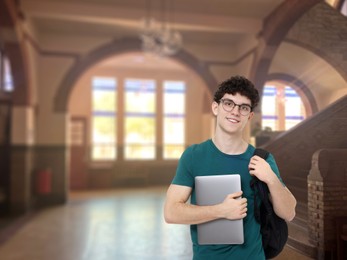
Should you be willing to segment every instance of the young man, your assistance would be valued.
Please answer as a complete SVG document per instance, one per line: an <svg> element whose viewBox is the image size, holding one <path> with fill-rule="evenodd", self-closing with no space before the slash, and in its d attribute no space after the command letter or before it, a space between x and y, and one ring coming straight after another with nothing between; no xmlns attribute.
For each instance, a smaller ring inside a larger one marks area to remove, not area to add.
<svg viewBox="0 0 347 260"><path fill-rule="evenodd" d="M243 132L246 125L254 115L253 111L259 101L259 95L252 82L241 76L234 76L220 84L214 96L214 100L212 104L212 111L216 118L215 136L205 142L188 147L182 155L177 168L176 174L167 192L167 196L164 208L164 215L167 223L191 224L191 235L193 246L193 259L207 259L212 260L223 259L265 259L260 232L260 226L254 218L254 195L249 183L254 175L268 185L274 209L277 215L288 221L294 219L296 202L295 198L282 182L274 157L270 154L266 161L258 156L252 156L255 148L243 139ZM195 176L219 174L231 174L236 173L241 174L241 185L242 191L228 195L222 203L210 206L197 206L195 197L194 180ZM199 245L197 241L197 224L213 220L223 218L232 220L237 219L244 219L244 243L240 245ZM191 204L186 203L191 196Z"/></svg>

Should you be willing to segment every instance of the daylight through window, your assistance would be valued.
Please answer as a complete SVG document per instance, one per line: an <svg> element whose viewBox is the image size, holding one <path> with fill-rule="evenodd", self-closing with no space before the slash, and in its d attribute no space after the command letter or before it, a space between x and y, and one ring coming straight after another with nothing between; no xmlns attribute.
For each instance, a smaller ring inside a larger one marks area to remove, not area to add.
<svg viewBox="0 0 347 260"><path fill-rule="evenodd" d="M292 87L281 84L267 84L264 88L263 94L262 105L262 125L263 129L268 128L274 131L283 131L288 130L296 125L305 119L306 117L305 109L302 102L301 98L298 94Z"/></svg>

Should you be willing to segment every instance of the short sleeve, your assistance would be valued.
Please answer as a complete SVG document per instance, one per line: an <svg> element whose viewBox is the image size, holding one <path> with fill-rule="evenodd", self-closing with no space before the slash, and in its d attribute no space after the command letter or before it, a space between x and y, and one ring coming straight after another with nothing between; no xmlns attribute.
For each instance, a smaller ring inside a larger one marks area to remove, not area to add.
<svg viewBox="0 0 347 260"><path fill-rule="evenodd" d="M193 154L194 146L189 146L183 153L178 163L175 176L172 182L172 184L187 186L192 187L194 186L194 178L192 164L193 166Z"/></svg>
<svg viewBox="0 0 347 260"><path fill-rule="evenodd" d="M267 161L269 164L271 168L277 176L283 185L285 186L285 185L280 175L280 173L274 157L272 154L269 154L269 156L267 160Z"/></svg>

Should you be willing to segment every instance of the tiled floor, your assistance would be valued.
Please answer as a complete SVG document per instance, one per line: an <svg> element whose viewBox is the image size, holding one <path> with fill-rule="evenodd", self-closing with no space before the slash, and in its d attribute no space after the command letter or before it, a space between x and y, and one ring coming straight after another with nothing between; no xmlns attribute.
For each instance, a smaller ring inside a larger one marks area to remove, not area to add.
<svg viewBox="0 0 347 260"><path fill-rule="evenodd" d="M80 192L71 194L69 204L50 208L31 215L24 220L0 231L0 260L74 260L147 259L153 260L157 259L180 260L191 259L191 248L188 225L169 225L164 222L162 211L165 195L165 188L150 188L146 189L134 189L92 192ZM311 259L297 253L293 250L286 247L277 260L287 259L306 260Z"/></svg>

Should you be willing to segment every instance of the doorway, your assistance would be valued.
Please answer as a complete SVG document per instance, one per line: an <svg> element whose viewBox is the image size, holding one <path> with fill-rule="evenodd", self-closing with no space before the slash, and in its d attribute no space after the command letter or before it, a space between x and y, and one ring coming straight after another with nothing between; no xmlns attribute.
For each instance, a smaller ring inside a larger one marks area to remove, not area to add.
<svg viewBox="0 0 347 260"><path fill-rule="evenodd" d="M87 140L86 135L86 119L82 117L72 117L70 123L70 138L71 142L70 149L71 156L70 157L70 190L76 190L87 189L89 185L88 175L87 171L88 151L86 140Z"/></svg>

